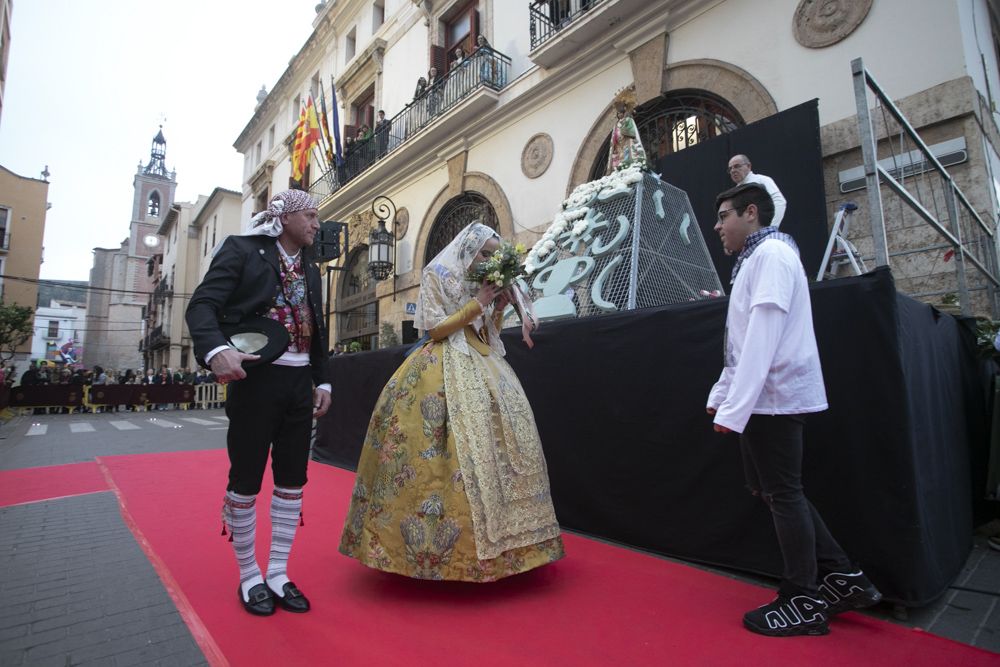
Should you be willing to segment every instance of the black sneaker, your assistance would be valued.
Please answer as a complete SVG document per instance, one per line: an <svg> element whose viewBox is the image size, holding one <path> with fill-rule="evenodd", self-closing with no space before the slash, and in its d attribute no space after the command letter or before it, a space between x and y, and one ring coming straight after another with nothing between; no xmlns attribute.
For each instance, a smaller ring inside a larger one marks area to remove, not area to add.
<svg viewBox="0 0 1000 667"><path fill-rule="evenodd" d="M828 605L826 612L828 617L847 611L869 607L878 603L883 596L860 569L853 573L830 573L824 576L818 587Z"/></svg>
<svg viewBox="0 0 1000 667"><path fill-rule="evenodd" d="M825 635L829 633L826 611L827 604L821 599L799 594L791 597L780 595L772 602L746 613L743 618L744 626L749 630L759 634L778 637L804 635Z"/></svg>

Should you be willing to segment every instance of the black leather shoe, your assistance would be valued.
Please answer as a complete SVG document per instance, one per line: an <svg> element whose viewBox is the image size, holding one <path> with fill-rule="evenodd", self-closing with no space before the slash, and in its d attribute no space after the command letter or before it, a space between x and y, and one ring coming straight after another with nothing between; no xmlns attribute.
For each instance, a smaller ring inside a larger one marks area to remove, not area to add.
<svg viewBox="0 0 1000 667"><path fill-rule="evenodd" d="M268 616L274 614L276 610L272 593L266 585L262 583L254 586L248 591L249 601L244 600L241 586L238 586L238 597L245 610L253 615Z"/></svg>
<svg viewBox="0 0 1000 667"><path fill-rule="evenodd" d="M273 599L284 610L295 613L304 613L310 611L310 604L308 600L300 590L291 581L282 586L283 597L268 586L268 590L273 597Z"/></svg>

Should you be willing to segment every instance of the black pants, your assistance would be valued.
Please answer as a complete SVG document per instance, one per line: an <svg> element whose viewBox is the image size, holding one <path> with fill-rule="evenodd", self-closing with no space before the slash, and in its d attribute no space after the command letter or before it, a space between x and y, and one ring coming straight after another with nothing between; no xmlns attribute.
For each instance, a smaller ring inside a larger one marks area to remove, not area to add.
<svg viewBox="0 0 1000 667"><path fill-rule="evenodd" d="M752 493L762 498L770 509L784 563L780 592L790 596L801 593L817 596L817 572L850 572L851 562L829 531L818 512L804 494L801 479L803 447L802 435L804 422L804 415L752 415L740 439L741 450L747 484Z"/></svg>
<svg viewBox="0 0 1000 667"><path fill-rule="evenodd" d="M293 367L268 364L248 369L246 378L229 384L225 411L230 422L227 437L227 446L230 462L228 490L244 495L256 495L260 490L269 452L271 454L274 485L286 487L301 487L307 482L306 471L309 456L313 406L313 388L310 367Z"/></svg>

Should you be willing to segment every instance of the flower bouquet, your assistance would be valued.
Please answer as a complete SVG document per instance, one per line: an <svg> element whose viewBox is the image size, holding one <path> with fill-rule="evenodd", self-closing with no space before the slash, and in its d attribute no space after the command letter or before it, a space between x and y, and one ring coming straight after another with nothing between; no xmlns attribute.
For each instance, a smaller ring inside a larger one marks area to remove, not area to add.
<svg viewBox="0 0 1000 667"><path fill-rule="evenodd" d="M488 282L500 289L510 287L517 279L525 274L523 259L526 249L524 245L503 241L498 248L486 261L472 264L465 278L477 284Z"/></svg>

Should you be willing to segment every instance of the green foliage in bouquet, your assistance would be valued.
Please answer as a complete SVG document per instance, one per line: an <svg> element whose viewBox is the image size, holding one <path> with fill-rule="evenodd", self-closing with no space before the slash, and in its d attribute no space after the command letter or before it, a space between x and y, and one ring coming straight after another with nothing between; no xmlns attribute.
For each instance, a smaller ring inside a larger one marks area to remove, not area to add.
<svg viewBox="0 0 1000 667"><path fill-rule="evenodd" d="M517 279L525 274L523 262L526 249L524 245L503 241L495 252L484 262L473 264L466 276L467 280L480 284L487 281L499 288L506 288L513 284Z"/></svg>

